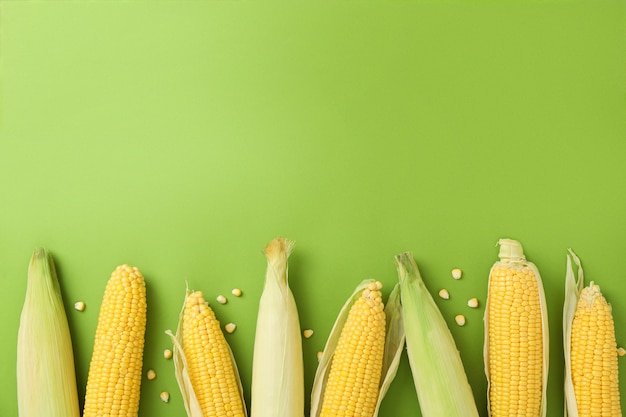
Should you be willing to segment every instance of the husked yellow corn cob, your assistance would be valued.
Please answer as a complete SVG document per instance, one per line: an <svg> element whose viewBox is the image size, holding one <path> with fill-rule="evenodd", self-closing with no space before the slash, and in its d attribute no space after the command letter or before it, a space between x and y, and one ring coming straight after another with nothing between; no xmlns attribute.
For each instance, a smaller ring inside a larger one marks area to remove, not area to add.
<svg viewBox="0 0 626 417"><path fill-rule="evenodd" d="M589 286L582 289L575 312L572 324L571 337L571 373L577 409L578 417L621 417L620 396L618 381L618 359L613 317L610 306L601 293L599 286L591 282Z"/></svg>
<svg viewBox="0 0 626 417"><path fill-rule="evenodd" d="M143 357L144 339L146 324L146 290L143 276L138 268L122 265L116 268L107 283L99 314L92 357L89 370L83 417L107 416L112 417L130 417L138 414Z"/></svg>
<svg viewBox="0 0 626 417"><path fill-rule="evenodd" d="M199 290L188 294L184 307L182 329L182 346L186 359L188 372L194 392L204 416L221 416L244 417L244 407L235 370L231 358L231 353L214 312L208 305Z"/></svg>
<svg viewBox="0 0 626 417"><path fill-rule="evenodd" d="M521 245L515 241L507 239L500 240L500 261L495 264L490 272L488 294L485 316L486 336L485 363L489 385L488 399L490 417L524 416L531 417L545 416L545 392L547 376L547 321L544 295L540 278L536 267L525 259Z"/></svg>
<svg viewBox="0 0 626 417"><path fill-rule="evenodd" d="M320 417L353 416L373 416L378 400L386 333L385 330L386 322L382 297L380 290L383 285L379 282L371 282L351 308L347 319L344 325L336 348L333 357L322 404Z"/></svg>

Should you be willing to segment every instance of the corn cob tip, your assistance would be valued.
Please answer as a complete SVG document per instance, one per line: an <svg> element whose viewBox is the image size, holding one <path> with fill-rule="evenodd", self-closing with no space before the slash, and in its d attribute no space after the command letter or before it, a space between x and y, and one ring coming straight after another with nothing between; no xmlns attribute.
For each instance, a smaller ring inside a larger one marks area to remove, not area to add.
<svg viewBox="0 0 626 417"><path fill-rule="evenodd" d="M501 261L525 261L525 257L522 245L517 241L512 239L504 238L498 241L497 243L500 247L499 255L498 255Z"/></svg>

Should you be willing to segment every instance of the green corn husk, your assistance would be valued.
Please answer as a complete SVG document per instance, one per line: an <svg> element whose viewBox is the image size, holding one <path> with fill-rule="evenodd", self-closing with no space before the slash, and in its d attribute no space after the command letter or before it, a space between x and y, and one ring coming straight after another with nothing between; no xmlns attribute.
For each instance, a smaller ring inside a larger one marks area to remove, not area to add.
<svg viewBox="0 0 626 417"><path fill-rule="evenodd" d="M479 417L472 390L469 384L461 358L452 335L439 309L425 286L413 256L409 251L395 256L399 279L408 357L421 410L424 417Z"/></svg>
<svg viewBox="0 0 626 417"><path fill-rule="evenodd" d="M31 258L28 270L28 281L25 300L20 319L17 344L17 379L18 411L20 417L79 417L79 406L72 345L70 333L59 284L52 257L45 248L37 248Z"/></svg>

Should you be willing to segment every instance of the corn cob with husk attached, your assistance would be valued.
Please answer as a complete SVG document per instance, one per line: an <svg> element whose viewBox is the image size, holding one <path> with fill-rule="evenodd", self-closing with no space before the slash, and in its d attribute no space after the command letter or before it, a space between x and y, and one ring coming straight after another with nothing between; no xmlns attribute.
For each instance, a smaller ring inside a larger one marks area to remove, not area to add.
<svg viewBox="0 0 626 417"><path fill-rule="evenodd" d="M603 296L598 285L592 281L584 288L584 274L580 260L570 248L567 257L566 285L563 317L565 365L565 417L622 417L621 411L618 370L618 357L614 324L611 307ZM575 279L572 263L572 258L577 267L579 275Z"/></svg>
<svg viewBox="0 0 626 417"><path fill-rule="evenodd" d="M521 243L510 239L502 239L497 242L500 246L499 261L494 264L490 271L485 316L485 370L488 381L488 412L490 417L507 417L511 416L546 417L546 394L548 371L548 322L545 296L539 272L534 264L526 260Z"/></svg>
<svg viewBox="0 0 626 417"><path fill-rule="evenodd" d="M59 284L52 257L46 249L38 247L33 254L29 264L26 294L19 325L17 347L17 384L18 412L20 417L79 417L79 407L72 346L70 333Z"/></svg>
<svg viewBox="0 0 626 417"><path fill-rule="evenodd" d="M396 286L390 295L386 307L383 303L381 291L382 283L372 280L365 280L359 284L342 308L332 329L319 362L312 389L310 417L372 417L377 416L382 401L396 373L404 344L404 329L400 305L399 288Z"/></svg>
<svg viewBox="0 0 626 417"><path fill-rule="evenodd" d="M408 357L421 410L424 417L478 417L478 411L456 343L440 311L426 287L414 258L410 251L395 256L398 273Z"/></svg>
<svg viewBox="0 0 626 417"><path fill-rule="evenodd" d="M302 339L296 303L288 284L288 258L295 243L291 240L280 237L273 240L266 245L264 252L267 259L267 268L264 286L259 304L254 345L251 390L251 417L296 417L304 415L304 376L302 346Z"/></svg>
<svg viewBox="0 0 626 417"><path fill-rule="evenodd" d="M166 331L171 338L174 346L173 356L177 381L182 395L185 408L189 417L206 417L213 416L246 417L247 413L243 397L242 385L234 357L221 329L220 324L213 311L205 300L201 291L187 291L176 334Z"/></svg>
<svg viewBox="0 0 626 417"><path fill-rule="evenodd" d="M107 283L100 309L92 356L89 369L84 407L84 417L106 416L111 417L134 417L138 415L143 358L144 339L146 324L146 290L144 278L138 268L124 264L117 267Z"/></svg>

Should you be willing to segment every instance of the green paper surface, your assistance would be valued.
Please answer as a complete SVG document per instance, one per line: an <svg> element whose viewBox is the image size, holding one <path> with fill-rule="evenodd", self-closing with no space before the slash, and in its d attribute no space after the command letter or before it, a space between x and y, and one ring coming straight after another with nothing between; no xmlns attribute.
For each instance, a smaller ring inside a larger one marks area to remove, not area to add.
<svg viewBox="0 0 626 417"><path fill-rule="evenodd" d="M482 417L486 415L486 386L482 356L484 303L489 269L497 259L499 237L517 239L540 271L548 298L551 349L547 415L563 414L563 363L561 325L567 247L580 255L587 278L598 282L614 310L618 344L626 344L625 272L626 148L626 10L622 1L429 1L378 2L126 1L0 1L0 311L4 341L0 347L0 416L17 416L15 369L17 327L25 292L28 261L36 246L49 248L56 263L74 343L79 397L83 397L100 302L108 277L119 263L140 267L147 281L148 313L144 369L155 369L158 378L142 383L140 416L185 416L171 361L163 360L162 351L172 346L164 330L175 329L187 286L204 292L222 323L235 322L238 330L227 337L238 363L248 407L256 313L267 264L261 250L279 234L297 241L290 262L290 283L298 305L302 329L314 329L313 337L303 340L307 405L318 358L338 311L357 284L368 277L382 281L386 297L398 280L392 256L412 250L424 279L448 321L459 348ZM381 408L380 417L420 416L406 356ZM468 317L464 328L453 323L456 313ZM449 301L435 297L441 287L451 292ZM478 310L465 306L472 296L481 301ZM462 280L452 280L451 269L462 268ZM84 313L72 309L79 299L87 304ZM162 390L172 394L168 404L158 398ZM219 293L229 297L225 305L213 301ZM624 359L620 359L620 378L626 382ZM234 287L244 291L240 298L229 294Z"/></svg>

